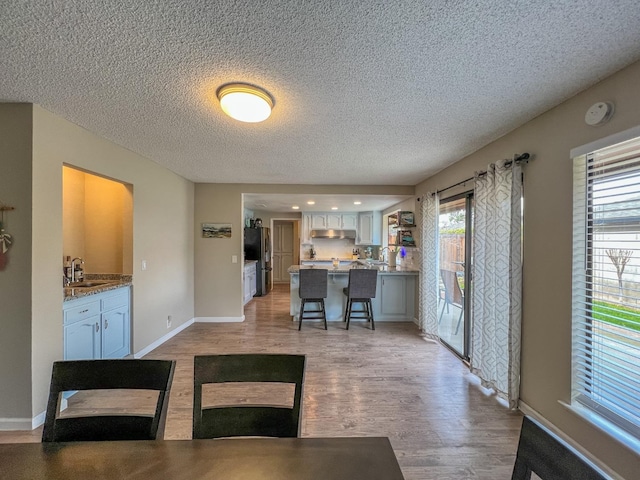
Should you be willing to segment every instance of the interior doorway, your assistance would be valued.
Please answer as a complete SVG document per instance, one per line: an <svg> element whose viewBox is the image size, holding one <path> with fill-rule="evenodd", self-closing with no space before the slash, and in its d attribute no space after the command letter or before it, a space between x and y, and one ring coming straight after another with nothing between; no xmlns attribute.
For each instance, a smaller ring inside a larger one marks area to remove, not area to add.
<svg viewBox="0 0 640 480"><path fill-rule="evenodd" d="M471 192L442 200L440 204L439 225L439 267L438 334L441 340L464 359L469 359L470 317L471 268L472 256L471 246L472 241L473 193Z"/></svg>
<svg viewBox="0 0 640 480"><path fill-rule="evenodd" d="M287 270L291 265L295 265L299 263L299 248L297 230L298 232L298 221L290 219L272 219L272 250L273 284L290 283L290 278Z"/></svg>

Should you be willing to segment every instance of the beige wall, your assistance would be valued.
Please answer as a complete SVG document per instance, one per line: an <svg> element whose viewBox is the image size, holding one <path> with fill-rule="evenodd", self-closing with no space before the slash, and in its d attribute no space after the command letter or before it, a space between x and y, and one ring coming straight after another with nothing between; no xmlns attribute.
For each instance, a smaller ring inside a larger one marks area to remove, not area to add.
<svg viewBox="0 0 640 480"><path fill-rule="evenodd" d="M21 371L21 378L27 385L18 385L15 390L4 388L16 374L2 371L2 392L9 391L6 399L0 393L0 411L12 415L10 401L20 406L30 405L28 417L44 412L49 385L52 361L62 358L62 294L61 273L63 248L62 217L62 167L65 163L133 185L135 191L133 214L134 247L133 251L134 285L132 312L133 327L132 334L134 352L141 350L169 332L166 326L167 315L173 315L173 329L193 318L193 184L145 158L99 137L35 105L33 111L33 170L27 168L31 145L21 146L22 159L16 156L14 162L21 162L20 166L12 171L12 184L21 185L20 196L29 198L21 200L20 210L25 219L32 212L32 236L20 235L20 243L29 248L25 259L16 259L23 272L14 272L21 288L19 294L7 288L0 288L1 305L14 305L31 294L31 305L15 308L17 330L12 335L21 355L12 355L10 364L13 371ZM31 137L31 121L15 122L15 105L1 105L0 112L7 113L7 124L16 124L13 137ZM140 262L144 258L148 263L148 270L141 271ZM31 355L31 361L18 362L19 356ZM22 369L31 367L30 382ZM4 356L4 342L12 342L3 334L2 339ZM26 328L31 330L31 339L22 331ZM29 289L29 275L33 284Z"/></svg>
<svg viewBox="0 0 640 480"><path fill-rule="evenodd" d="M274 185L252 184L195 184L195 317L226 319L241 319L243 315L242 284L243 225L244 215L242 200L242 193L291 193L328 194L391 194L412 195L414 191L413 186L338 186L316 185ZM228 239L217 239L203 238L200 232L201 224L209 222L233 223L232 237ZM237 264L233 264L231 260L233 255L237 255L239 260Z"/></svg>
<svg viewBox="0 0 640 480"><path fill-rule="evenodd" d="M31 369L31 233L32 187L31 182L32 162L32 107L28 104L0 105L0 204L13 206L16 210L4 212L5 233L12 235L13 243L9 250L7 267L0 273L0 424L8 427L14 422L30 423L31 411L29 399L31 395L30 373Z"/></svg>
<svg viewBox="0 0 640 480"><path fill-rule="evenodd" d="M573 148L640 124L640 63L636 63L515 130L417 186L416 193L421 194L453 184L473 175L474 170L484 169L489 163L504 158L511 158L514 153L530 152L535 158L525 167L525 210L522 349L521 400L625 478L636 478L638 471L638 456L571 413L558 402L571 402L571 267L572 245L572 166L568 152ZM599 127L589 127L584 122L585 111L596 101L613 101L617 107L611 122Z"/></svg>

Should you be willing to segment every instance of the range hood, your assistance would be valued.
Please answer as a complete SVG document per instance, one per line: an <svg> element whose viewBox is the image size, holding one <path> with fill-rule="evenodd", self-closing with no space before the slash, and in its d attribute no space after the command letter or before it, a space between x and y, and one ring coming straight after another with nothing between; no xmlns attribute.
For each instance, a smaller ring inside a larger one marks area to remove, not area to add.
<svg viewBox="0 0 640 480"><path fill-rule="evenodd" d="M356 239L356 230L347 230L329 229L326 230L311 230L311 238L318 238L341 239Z"/></svg>

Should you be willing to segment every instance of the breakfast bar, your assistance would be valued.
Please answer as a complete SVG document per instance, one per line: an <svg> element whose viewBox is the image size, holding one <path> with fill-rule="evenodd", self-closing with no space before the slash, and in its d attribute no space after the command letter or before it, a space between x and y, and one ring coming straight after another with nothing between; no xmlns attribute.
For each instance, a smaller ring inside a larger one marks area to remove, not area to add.
<svg viewBox="0 0 640 480"><path fill-rule="evenodd" d="M378 275L376 297L372 299L372 304L376 321L415 321L415 303L417 295L418 275L419 271L411 267L391 267L385 264L377 264L364 261L355 261L347 265L320 267L313 265L296 265L289 267L288 272L290 276L290 314L294 320L298 321L300 305L299 290L299 273L300 269L327 268L328 272L328 294L325 300L326 315L328 321L344 321L344 314L346 298L342 289L348 286L349 270L356 268L377 269Z"/></svg>

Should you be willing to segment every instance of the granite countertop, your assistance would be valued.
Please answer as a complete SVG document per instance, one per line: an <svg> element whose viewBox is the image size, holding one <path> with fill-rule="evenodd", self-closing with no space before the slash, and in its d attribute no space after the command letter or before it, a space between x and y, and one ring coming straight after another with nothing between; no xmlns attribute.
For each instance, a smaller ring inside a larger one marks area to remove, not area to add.
<svg viewBox="0 0 640 480"><path fill-rule="evenodd" d="M333 258L317 258L317 257L312 259L310 258L305 258L301 259L301 261L310 262L332 262ZM345 262L348 261L356 261L351 257L337 257L339 261Z"/></svg>
<svg viewBox="0 0 640 480"><path fill-rule="evenodd" d="M79 298L101 293L123 287L132 285L132 275L112 274L85 274L84 282L101 282L97 285L88 287L63 287L64 302L69 301Z"/></svg>
<svg viewBox="0 0 640 480"><path fill-rule="evenodd" d="M399 266L395 267L391 267L387 265L367 265L362 262L355 261L350 264L337 267L333 267L327 268L329 274L348 274L349 270L354 269L374 269L378 270L379 274L393 274L416 275L420 272L418 269L411 267L405 267ZM309 265L293 265L287 269L289 274L298 274L301 269L309 269L318 268L317 266Z"/></svg>

